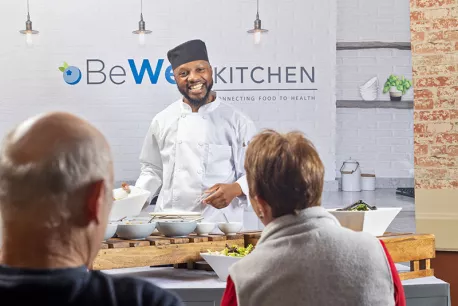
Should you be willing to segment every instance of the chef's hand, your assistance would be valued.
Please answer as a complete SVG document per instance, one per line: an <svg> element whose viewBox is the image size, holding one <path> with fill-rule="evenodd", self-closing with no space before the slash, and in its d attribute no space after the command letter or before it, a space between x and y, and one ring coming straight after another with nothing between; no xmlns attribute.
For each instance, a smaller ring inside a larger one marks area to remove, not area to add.
<svg viewBox="0 0 458 306"><path fill-rule="evenodd" d="M231 184L217 184L213 186L205 192L210 193L216 190L216 192L204 200L203 203L210 205L218 209L224 208L228 206L232 201L236 197L240 196L244 193L238 183L233 183Z"/></svg>

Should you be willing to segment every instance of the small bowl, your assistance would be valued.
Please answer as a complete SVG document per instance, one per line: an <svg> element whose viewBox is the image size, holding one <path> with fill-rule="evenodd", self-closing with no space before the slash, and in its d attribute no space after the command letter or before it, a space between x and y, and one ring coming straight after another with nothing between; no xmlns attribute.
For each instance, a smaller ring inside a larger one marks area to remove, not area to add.
<svg viewBox="0 0 458 306"><path fill-rule="evenodd" d="M143 239L151 235L156 227L156 223L154 222L148 223L144 221L127 221L119 224L116 233L119 238L132 240L136 240Z"/></svg>
<svg viewBox="0 0 458 306"><path fill-rule="evenodd" d="M228 223L224 222L220 222L219 224L218 222L218 227L221 231L227 235L234 235L242 229L243 225L241 222L230 222Z"/></svg>
<svg viewBox="0 0 458 306"><path fill-rule="evenodd" d="M198 235L207 235L214 229L216 224L215 223L207 222L203 222L201 223L197 223L197 225L195 231Z"/></svg>
<svg viewBox="0 0 458 306"><path fill-rule="evenodd" d="M193 232L196 229L197 223L196 221L183 221L173 220L170 220L166 221L158 221L157 224L157 228L160 233L167 237L180 237L187 236Z"/></svg>
<svg viewBox="0 0 458 306"><path fill-rule="evenodd" d="M105 231L104 240L106 240L112 238L115 234L117 230L118 224L114 223L108 223Z"/></svg>

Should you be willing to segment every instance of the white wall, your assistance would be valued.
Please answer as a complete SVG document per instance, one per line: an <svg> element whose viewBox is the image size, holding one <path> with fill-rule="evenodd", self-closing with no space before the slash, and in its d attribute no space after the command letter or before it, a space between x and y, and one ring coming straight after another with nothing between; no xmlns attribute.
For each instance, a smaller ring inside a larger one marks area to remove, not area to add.
<svg viewBox="0 0 458 306"><path fill-rule="evenodd" d="M373 170L378 178L408 178L413 177L413 110L393 109L357 109L337 108L337 149L336 165L338 171L344 161L350 158L359 161L363 172ZM340 171L336 173L340 177Z"/></svg>
<svg viewBox="0 0 458 306"><path fill-rule="evenodd" d="M67 110L84 117L101 129L114 149L116 180L135 180L139 172L138 155L148 126L154 115L179 97L175 86L168 83L162 73L157 84L144 83L137 86L130 74L127 59L133 58L139 66L141 59L148 58L154 65L159 58L165 59L163 70L169 65L166 58L166 51L187 39L200 38L207 42L211 62L215 66L282 67L284 74L286 66L315 67L316 83L285 83L285 74L280 84L215 84L215 89L244 89L255 86L259 88L287 88L296 90L285 92L256 92L254 104L233 103L253 117L259 128L269 127L281 130L301 129L315 142L326 166L326 180L335 180L335 77L336 5L334 0L326 0L310 3L299 0L277 1L260 1L260 12L264 27L270 30L260 46L254 46L252 39L245 31L254 25L256 2L243 0L228 1L212 0L144 2L143 14L148 28L153 30L145 46L139 48L136 37L130 33L137 27L139 16L139 1L104 0L96 1L83 0L79 1L31 0L31 15L34 27L40 31L37 44L29 49L25 44L25 38L17 32L24 27L26 14L24 1L5 0L0 2L0 68L0 136L15 124L33 114L50 110ZM108 82L101 85L86 85L86 59L103 59L106 73L115 65L122 65L127 71L124 84L118 85ZM65 61L83 71L83 80L75 86L66 85L58 68ZM259 96L277 97L276 103L259 103ZM313 97L312 100L292 101L291 96ZM303 92L295 89L316 88L315 92ZM239 96L239 92L225 93L220 96ZM286 96L286 101L279 101L279 95Z"/></svg>
<svg viewBox="0 0 458 306"><path fill-rule="evenodd" d="M337 18L337 40L340 41L390 41L405 42L410 41L410 9L408 0L386 0L382 1L374 0L337 0L337 9L338 13Z"/></svg>
<svg viewBox="0 0 458 306"><path fill-rule="evenodd" d="M378 78L379 86L379 94L376 100L390 100L389 93L383 94L383 87L386 80L391 74L400 75L412 80L412 75L411 52L406 50L388 49L367 49L363 50L341 50L337 51L337 69L336 82L337 86L336 95L336 100L362 100L359 90L359 86L365 83L375 76ZM413 90L411 88L402 99L406 100L413 100Z"/></svg>
<svg viewBox="0 0 458 306"><path fill-rule="evenodd" d="M377 177L394 178L411 178L413 174L413 111L397 109L337 109L337 116L336 177L340 176L339 170L343 161L351 157L360 161L363 167L376 172ZM344 42L380 41L385 42L410 42L409 0L389 0L385 1L367 0L338 0L337 29L337 41ZM377 100L389 100L389 95L382 93L384 83L390 74L403 75L408 78L412 79L411 52L397 49L367 49L363 50L337 50L336 100L362 100L358 87L376 75L379 80L379 95ZM409 90L403 100L413 100L413 90Z"/></svg>

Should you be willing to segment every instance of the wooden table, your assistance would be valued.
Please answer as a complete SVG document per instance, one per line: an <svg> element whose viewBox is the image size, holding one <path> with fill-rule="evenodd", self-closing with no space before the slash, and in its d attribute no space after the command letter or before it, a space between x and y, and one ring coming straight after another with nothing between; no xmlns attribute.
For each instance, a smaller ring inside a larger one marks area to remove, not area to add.
<svg viewBox="0 0 458 306"><path fill-rule="evenodd" d="M233 236L216 235L204 236L191 235L184 238L168 238L157 235L151 236L141 241L133 241L117 239L111 239L103 244L93 264L93 269L102 270L150 266L173 265L184 264L189 267L194 267L193 263L203 260L200 253L210 250L222 250L227 245L246 246L250 244L256 245L260 237L261 231L241 233ZM435 275L430 263L431 259L435 257L435 235L427 234L397 233L385 233L385 235L378 238L383 240L394 262L399 263L410 262L410 271L399 272L401 280L405 280Z"/></svg>

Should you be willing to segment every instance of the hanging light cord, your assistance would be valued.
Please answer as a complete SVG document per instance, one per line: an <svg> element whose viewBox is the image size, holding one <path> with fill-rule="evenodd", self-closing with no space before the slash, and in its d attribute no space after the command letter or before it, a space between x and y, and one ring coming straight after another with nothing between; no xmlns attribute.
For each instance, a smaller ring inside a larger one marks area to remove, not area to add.
<svg viewBox="0 0 458 306"><path fill-rule="evenodd" d="M30 19L29 10L29 0L27 0L27 13L28 19Z"/></svg>
<svg viewBox="0 0 458 306"><path fill-rule="evenodd" d="M259 18L259 0L257 0L257 16L256 14L258 20Z"/></svg>
<svg viewBox="0 0 458 306"><path fill-rule="evenodd" d="M141 16L143 19L142 10L143 4L143 0L141 0Z"/></svg>

